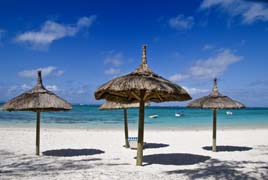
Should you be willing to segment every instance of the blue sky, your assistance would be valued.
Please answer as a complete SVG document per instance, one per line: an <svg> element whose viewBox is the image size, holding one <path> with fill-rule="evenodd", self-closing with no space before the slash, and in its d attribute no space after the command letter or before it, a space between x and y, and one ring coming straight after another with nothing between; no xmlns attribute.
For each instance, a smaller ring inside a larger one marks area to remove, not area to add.
<svg viewBox="0 0 268 180"><path fill-rule="evenodd" d="M160 75L186 88L194 98L208 94L211 89L213 77L219 78L219 88L221 92L250 106L268 106L268 55L267 51L268 39L268 3L260 0L225 0L177 1L173 0L157 1L118 1L85 1L81 0L57 1L20 1L19 0L0 1L0 101L5 101L31 88L36 82L36 71L42 68L46 87L71 102L91 104L102 103L94 99L93 93L98 86L112 78L132 71L141 63L141 44L148 44L147 56L149 66ZM181 102L163 104L166 105L186 105Z"/></svg>

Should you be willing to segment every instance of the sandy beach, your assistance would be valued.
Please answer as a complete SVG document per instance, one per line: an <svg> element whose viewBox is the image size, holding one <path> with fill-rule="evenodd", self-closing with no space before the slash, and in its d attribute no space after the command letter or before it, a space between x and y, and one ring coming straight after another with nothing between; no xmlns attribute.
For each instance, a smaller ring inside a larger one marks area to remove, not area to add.
<svg viewBox="0 0 268 180"><path fill-rule="evenodd" d="M113 129L108 130L94 129L71 129L41 128L41 149L42 155L39 157L35 156L35 128L0 128L0 179L100 179L190 179L268 179L268 129L257 130L253 129L241 130L237 129L231 130L219 130L217 135L218 153L211 152L206 146L211 146L211 130L184 130L145 130L145 140L146 144L144 152L144 162L142 167L135 166L135 162L136 150L127 149L123 147L124 141L124 134L123 130ZM134 136L137 132L130 130L130 136Z"/></svg>

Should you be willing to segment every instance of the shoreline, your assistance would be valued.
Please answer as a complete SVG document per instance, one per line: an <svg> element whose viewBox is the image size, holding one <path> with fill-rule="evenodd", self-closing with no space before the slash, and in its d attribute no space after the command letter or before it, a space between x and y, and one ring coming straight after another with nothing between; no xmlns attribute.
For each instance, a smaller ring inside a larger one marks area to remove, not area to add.
<svg viewBox="0 0 268 180"><path fill-rule="evenodd" d="M124 131L124 128L122 124L120 127L116 127L102 126L103 127L97 126L93 127L95 126L87 127L89 126L84 127L80 126L58 126L42 125L41 123L41 130L65 130L84 131L101 131L105 130L110 131ZM152 127L146 127L145 125L145 130L152 131L211 131L213 126L209 127L206 126L202 127ZM267 130L268 132L268 126L249 126L245 127L217 127L217 131L235 131L240 130L244 131L253 130L253 131L260 130ZM16 124L15 126L9 125L0 125L0 130L7 129L23 129L27 130L32 129L36 129L35 124L27 125L20 125ZM133 131L138 130L138 127L129 127L128 129L129 131Z"/></svg>

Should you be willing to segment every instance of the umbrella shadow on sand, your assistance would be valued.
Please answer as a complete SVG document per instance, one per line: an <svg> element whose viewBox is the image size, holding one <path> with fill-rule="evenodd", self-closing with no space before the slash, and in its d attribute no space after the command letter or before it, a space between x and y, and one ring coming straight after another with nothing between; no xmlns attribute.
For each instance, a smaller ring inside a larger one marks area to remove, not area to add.
<svg viewBox="0 0 268 180"><path fill-rule="evenodd" d="M268 173L267 162L259 161L222 161L215 159L211 159L203 163L198 167L193 169L181 169L170 171L168 171L164 172L168 175L182 175L188 178L185 179L193 179L191 180L200 179L209 179L240 180L240 179L247 180L252 180L267 179L268 175ZM251 167L250 169L248 168Z"/></svg>
<svg viewBox="0 0 268 180"><path fill-rule="evenodd" d="M171 153L169 154L159 154L147 155L143 157L143 162L147 164L144 165L158 164L163 165L191 165L200 163L208 160L212 157L206 156L192 154L176 153Z"/></svg>
<svg viewBox="0 0 268 180"><path fill-rule="evenodd" d="M105 153L104 151L96 149L60 149L56 150L51 150L45 151L44 150L43 155L47 156L51 156L66 157L80 156L84 156L100 154Z"/></svg>
<svg viewBox="0 0 268 180"><path fill-rule="evenodd" d="M144 145L144 149L154 149L168 147L169 145L170 144L158 143L145 143Z"/></svg>
<svg viewBox="0 0 268 180"><path fill-rule="evenodd" d="M240 146L217 146L217 152L227 152L242 151L248 151L253 149L252 147ZM212 151L212 146L204 146L206 147L202 147L202 149L210 151Z"/></svg>

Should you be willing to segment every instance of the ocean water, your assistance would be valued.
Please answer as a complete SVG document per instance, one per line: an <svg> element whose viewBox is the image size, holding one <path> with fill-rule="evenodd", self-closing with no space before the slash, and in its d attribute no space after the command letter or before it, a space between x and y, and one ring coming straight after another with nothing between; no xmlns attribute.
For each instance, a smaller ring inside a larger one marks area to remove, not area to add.
<svg viewBox="0 0 268 180"><path fill-rule="evenodd" d="M59 112L41 113L41 126L50 127L75 128L123 128L123 110L98 110L99 106L93 105L74 105L72 110L67 112ZM182 107L146 107L145 114L145 128L174 129L210 129L212 125L212 111L209 109L193 109ZM218 110L217 123L218 128L268 128L268 108L245 108L247 109L231 110L234 115L226 115L226 110ZM36 116L34 112L9 112L0 110L0 127L34 127L36 122ZM128 110L128 120L129 128L137 129L138 125L138 108ZM182 113L185 115L181 117L175 117L175 113ZM149 118L150 115L158 115L158 118Z"/></svg>

